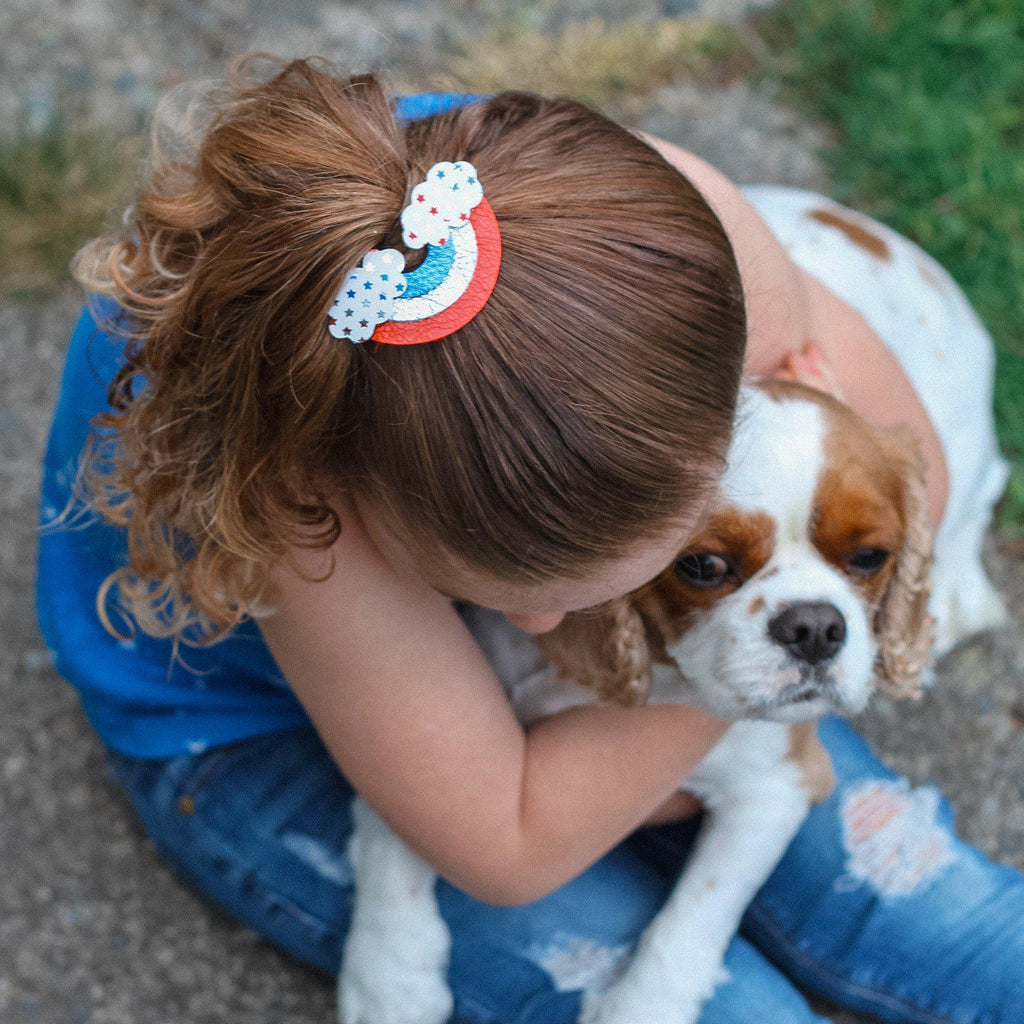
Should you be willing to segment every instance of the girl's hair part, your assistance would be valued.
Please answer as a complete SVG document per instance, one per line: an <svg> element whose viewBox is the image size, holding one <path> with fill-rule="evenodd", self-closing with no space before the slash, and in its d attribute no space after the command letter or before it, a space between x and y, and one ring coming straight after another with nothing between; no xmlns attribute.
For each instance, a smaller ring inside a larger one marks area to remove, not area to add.
<svg viewBox="0 0 1024 1024"><path fill-rule="evenodd" d="M126 335L124 362L109 388L110 411L95 416L81 465L83 492L107 522L126 528L130 565L109 575L97 600L105 623L107 593L116 586L122 608L148 633L206 642L220 638L242 619L270 611L261 602L269 570L294 547L329 549L342 528L331 498L349 489L361 494L425 558L452 559L499 579L523 583L583 577L633 543L654 537L707 495L722 464L731 430L746 335L742 291L734 254L718 218L687 179L632 133L578 102L509 91L403 126L373 75L343 76L320 58L290 61L249 54L181 113L181 92L164 99L155 120L151 177L119 233L94 240L77 254L72 272L88 291L115 297L124 315L111 329ZM328 309L343 279L372 247L403 248L398 218L411 186L437 161L473 162L500 226L503 254L499 279L487 304L468 325L439 342L402 347L339 342L326 331Z"/></svg>

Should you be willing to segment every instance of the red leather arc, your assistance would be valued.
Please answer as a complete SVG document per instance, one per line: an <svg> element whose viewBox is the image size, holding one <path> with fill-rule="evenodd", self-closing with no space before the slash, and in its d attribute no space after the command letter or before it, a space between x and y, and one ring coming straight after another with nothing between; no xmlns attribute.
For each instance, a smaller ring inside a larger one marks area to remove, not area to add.
<svg viewBox="0 0 1024 1024"><path fill-rule="evenodd" d="M379 325L369 340L385 344L402 345L418 344L438 340L453 333L465 325L482 309L492 292L498 276L501 259L501 240L496 217L487 199L483 198L470 215L469 222L477 237L477 265L466 291L449 307L440 313L423 320L406 322L387 321Z"/></svg>

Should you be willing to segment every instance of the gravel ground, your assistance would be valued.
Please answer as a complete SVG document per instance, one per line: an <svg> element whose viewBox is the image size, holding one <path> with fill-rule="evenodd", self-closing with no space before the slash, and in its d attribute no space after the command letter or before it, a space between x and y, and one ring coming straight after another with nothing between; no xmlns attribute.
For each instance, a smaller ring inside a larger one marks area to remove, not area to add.
<svg viewBox="0 0 1024 1024"><path fill-rule="evenodd" d="M436 58L456 37L464 37L498 17L513 17L525 24L553 26L567 17L642 18L684 12L697 5L695 0L572 0L568 3L503 0L376 0L364 3L323 3L311 0L160 0L8 0L0 9L0 125L13 125L22 115L37 124L59 110L134 131L144 123L160 90L183 79L219 75L226 57L247 50L262 50L289 57L318 53L358 69L375 68L405 80L425 70L437 71ZM718 13L732 16L741 5L734 0L717 0Z"/></svg>
<svg viewBox="0 0 1024 1024"><path fill-rule="evenodd" d="M7 525L0 533L0 708L0 806L4 819L0 847L0 1019L7 1024L216 1024L245 1020L312 1024L332 1019L333 996L329 980L290 961L184 889L162 864L138 827L129 805L105 775L101 748L87 727L73 693L50 668L33 616L34 512L39 462L65 347L80 301L71 293L40 307L0 306L0 507ZM258 47L288 55L315 52L389 70L395 80L423 80L428 55L443 51L457 24L462 32L507 5L487 2L332 4L295 0L284 6L268 0L157 0L7 0L0 11L0 127L21 118L38 125L59 109L134 131L143 123L160 89L179 80L215 74L228 54ZM975 640L943 660L940 685L911 711L882 704L863 719L864 730L892 764L918 782L938 782L954 802L963 834L996 858L1024 869L1024 725L1019 684L1024 662L1024 565L991 539L990 571L1011 602L1019 627ZM706 157L738 182L773 181L827 190L827 178L813 151L825 136L742 83L718 89L678 82L657 92L636 121ZM570 11L610 16L673 13L690 9L689 2L579 0L547 12L552 21ZM732 18L737 5L719 0L713 12ZM840 1024L867 1020L840 1014Z"/></svg>

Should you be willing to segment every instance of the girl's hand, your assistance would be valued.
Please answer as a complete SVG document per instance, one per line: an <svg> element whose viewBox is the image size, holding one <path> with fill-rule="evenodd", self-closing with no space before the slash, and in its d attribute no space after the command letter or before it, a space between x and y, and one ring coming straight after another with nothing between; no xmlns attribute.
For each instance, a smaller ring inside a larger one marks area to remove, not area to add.
<svg viewBox="0 0 1024 1024"><path fill-rule="evenodd" d="M812 342L807 341L799 352L793 351L787 354L782 364L771 376L775 379L794 381L821 390L840 400L844 399L833 367L822 351Z"/></svg>

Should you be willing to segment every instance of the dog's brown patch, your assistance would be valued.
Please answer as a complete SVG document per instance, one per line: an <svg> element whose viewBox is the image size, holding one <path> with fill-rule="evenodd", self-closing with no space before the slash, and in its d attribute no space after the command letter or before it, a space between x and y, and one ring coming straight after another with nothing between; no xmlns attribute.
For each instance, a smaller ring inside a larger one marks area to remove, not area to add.
<svg viewBox="0 0 1024 1024"><path fill-rule="evenodd" d="M815 495L812 540L827 559L848 574L874 608L873 627L880 646L876 667L880 685L893 696L920 696L922 671L927 660L934 622L927 612L933 539L928 519L925 465L916 436L904 425L886 428L875 427L847 408L835 403L828 407L829 431L826 441L829 468L823 472ZM858 548L881 548L891 553L881 569L871 574L857 570Z"/></svg>
<svg viewBox="0 0 1024 1024"><path fill-rule="evenodd" d="M813 803L821 803L830 795L835 784L835 774L829 754L818 738L815 721L798 722L790 726L787 758L795 763L800 771L802 786Z"/></svg>
<svg viewBox="0 0 1024 1024"><path fill-rule="evenodd" d="M845 407L831 404L826 410L829 428L826 438L827 466L820 479L814 502L815 510L812 541L825 558L843 572L848 572L870 603L877 603L885 592L895 567L895 555L902 547L906 526L903 492L902 466L894 464L881 432ZM888 562L875 575L859 576L848 568L851 560L858 548L880 548L892 553Z"/></svg>
<svg viewBox="0 0 1024 1024"><path fill-rule="evenodd" d="M821 223L834 227L843 232L852 243L869 252L880 260L891 261L891 253L886 242L857 222L846 218L831 210L818 209L810 212L808 216Z"/></svg>
<svg viewBox="0 0 1024 1024"><path fill-rule="evenodd" d="M644 619L672 643L681 636L689 619L697 612L709 608L760 570L771 556L775 542L775 521L771 516L760 510L747 511L726 504L716 510L709 519L705 528L681 554L715 553L727 556L735 567L738 578L724 582L721 586L702 587L691 584L671 567L637 595L638 606Z"/></svg>
<svg viewBox="0 0 1024 1024"><path fill-rule="evenodd" d="M945 283L931 267L922 259L919 258L915 260L915 266L923 281L935 290L941 292L946 290Z"/></svg>

